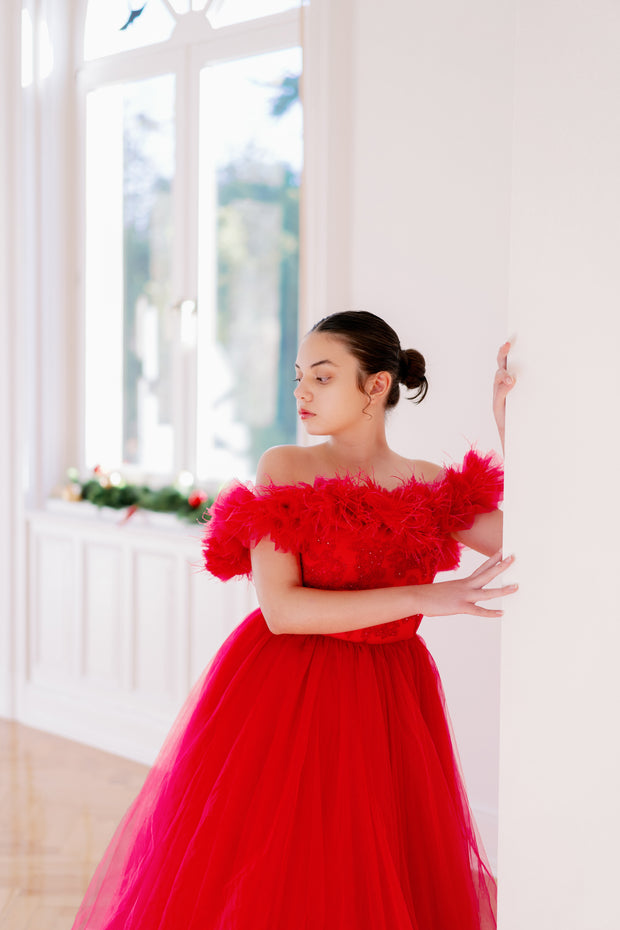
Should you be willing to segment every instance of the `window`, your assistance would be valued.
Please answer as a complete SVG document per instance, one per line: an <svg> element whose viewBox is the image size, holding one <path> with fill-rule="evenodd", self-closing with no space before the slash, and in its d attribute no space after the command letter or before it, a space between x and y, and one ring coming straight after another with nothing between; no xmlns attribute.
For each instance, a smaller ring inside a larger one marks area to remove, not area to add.
<svg viewBox="0 0 620 930"><path fill-rule="evenodd" d="M302 65L297 6L288 0L146 0L128 10L126 0L90 0L86 10L83 63L79 78L84 114L85 194L84 323L84 465L103 464L126 472L167 478L187 469L202 480L252 476L260 452L270 444L294 441L297 428L291 378L297 342L299 239L299 193L302 162L302 120L298 89Z"/></svg>

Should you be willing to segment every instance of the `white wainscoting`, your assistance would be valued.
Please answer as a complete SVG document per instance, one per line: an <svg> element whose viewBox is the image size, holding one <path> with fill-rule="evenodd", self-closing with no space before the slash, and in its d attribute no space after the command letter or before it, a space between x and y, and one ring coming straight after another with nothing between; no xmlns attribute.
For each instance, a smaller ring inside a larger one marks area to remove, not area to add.
<svg viewBox="0 0 620 930"><path fill-rule="evenodd" d="M35 512L28 515L28 602L19 644L18 715L21 722L151 764L163 739L195 680L229 633L256 605L253 588L246 580L222 583L201 569L200 529L182 525L173 517L150 526L140 514L124 525L121 517L73 516L82 505L68 505L66 513Z"/></svg>

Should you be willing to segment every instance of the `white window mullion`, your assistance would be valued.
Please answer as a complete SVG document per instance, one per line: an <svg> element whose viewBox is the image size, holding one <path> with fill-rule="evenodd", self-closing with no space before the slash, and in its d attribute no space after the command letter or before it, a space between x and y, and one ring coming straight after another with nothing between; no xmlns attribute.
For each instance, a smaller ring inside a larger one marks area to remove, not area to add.
<svg viewBox="0 0 620 930"><path fill-rule="evenodd" d="M217 194L215 180L215 152L209 141L208 129L203 117L202 86L202 65L205 51L196 49L193 53L194 69L194 82L197 89L198 107L197 134L198 170L197 175L198 195L197 199L198 321L197 417L196 422L197 443L196 448L198 473L209 474L208 463L213 461L216 453L212 414L215 398L215 392L221 379L216 339L217 249L215 217L217 209Z"/></svg>
<svg viewBox="0 0 620 930"><path fill-rule="evenodd" d="M175 358L176 373L175 378L174 420L176 441L175 446L175 473L186 470L194 474L196 459L196 438L195 433L196 411L197 271L197 150L198 140L197 93L194 84L189 50L183 50L177 73L176 120L175 228L174 257L175 274L174 301L171 311L174 317L174 331L176 335Z"/></svg>

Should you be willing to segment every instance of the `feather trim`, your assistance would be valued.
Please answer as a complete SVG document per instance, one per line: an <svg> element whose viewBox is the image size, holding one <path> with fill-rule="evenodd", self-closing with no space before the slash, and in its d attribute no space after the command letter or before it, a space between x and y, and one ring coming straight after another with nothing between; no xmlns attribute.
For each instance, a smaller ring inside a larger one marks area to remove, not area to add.
<svg viewBox="0 0 620 930"><path fill-rule="evenodd" d="M470 450L466 455L460 468L452 466L445 469L441 482L442 500L437 504L441 517L440 527L444 532L451 533L470 528L476 516L496 509L503 496L503 468L493 455L482 456L474 450Z"/></svg>
<svg viewBox="0 0 620 930"><path fill-rule="evenodd" d="M237 482L223 491L209 511L210 519L202 545L206 569L223 580L251 573L250 549L261 539L269 536L278 550L299 553L307 545L324 540L362 540L366 534L374 535L379 528L389 536L390 543L411 553L411 558L427 558L432 550L444 569L458 564L459 547L449 534L471 526L476 515L495 509L502 495L503 480L501 467L492 456L481 456L472 449L466 456L461 467L449 466L432 484L420 482L413 478L392 489L384 488L366 476L353 477L317 478L314 483L254 488Z"/></svg>
<svg viewBox="0 0 620 930"><path fill-rule="evenodd" d="M298 548L299 536L299 514L303 508L299 487L291 486L272 486L258 490L236 483L221 493L209 511L210 518L203 541L203 553L206 569L225 581L236 575L251 574L250 548L262 538L270 537L279 550L294 551Z"/></svg>

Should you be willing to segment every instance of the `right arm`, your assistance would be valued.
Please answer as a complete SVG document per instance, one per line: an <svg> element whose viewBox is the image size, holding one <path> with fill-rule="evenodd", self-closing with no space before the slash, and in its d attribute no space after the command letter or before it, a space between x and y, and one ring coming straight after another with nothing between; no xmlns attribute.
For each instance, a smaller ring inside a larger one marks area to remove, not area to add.
<svg viewBox="0 0 620 930"><path fill-rule="evenodd" d="M515 585L489 589L485 587L511 564L512 557L502 560L501 553L496 553L467 578L429 584L403 586L364 590L327 590L303 587L299 556L277 550L271 540L263 539L251 550L252 571L260 607L269 629L274 633L321 634L344 632L369 627L418 614L429 617L462 614L493 618L502 617L503 611L480 607L476 602L504 596L515 591Z"/></svg>

